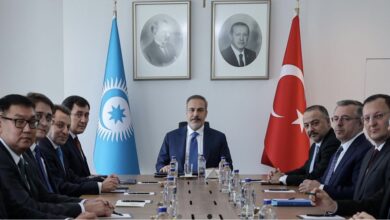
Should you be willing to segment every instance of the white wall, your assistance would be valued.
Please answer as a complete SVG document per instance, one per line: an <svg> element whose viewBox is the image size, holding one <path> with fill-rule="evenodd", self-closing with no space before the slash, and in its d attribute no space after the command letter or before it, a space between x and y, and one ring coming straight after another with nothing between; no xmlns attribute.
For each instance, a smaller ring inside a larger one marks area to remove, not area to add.
<svg viewBox="0 0 390 220"><path fill-rule="evenodd" d="M206 1L206 8L202 7L202 0L191 0L191 80L132 81L132 1L118 0L118 23L130 102L134 123L138 154L142 173L154 173L154 164L165 133L177 127L177 122L185 119L185 99L195 93L203 95L209 100L209 112L208 119L213 127L224 132L227 136L235 167L240 169L242 173L258 173L268 171L267 167L260 164L264 138L273 99L296 1L292 0L272 0L271 12L269 68L270 80L244 80L210 81L211 14L210 1ZM71 94L78 94L87 98L92 106L90 124L81 139L92 167L92 159L100 97L112 17L112 0L69 0L63 1L37 0L32 3L26 0L0 0L0 70L1 76L0 96L13 92L24 93L31 90L47 93L56 102ZM390 6L390 1L382 0L301 0L301 30L307 104L324 104L331 112L337 100L348 98L362 100L367 96L366 91L375 92L377 83L384 93L389 77L373 79L369 75L384 77L383 63L376 66L376 62L367 62L366 58L390 58L390 15L387 11ZM27 77L29 81L18 84L19 77ZM35 35L35 38L24 39L28 35ZM4 29L12 29L3 36ZM31 68L27 63L34 64L36 68ZM42 45L42 39L50 44ZM375 75L376 70L383 72Z"/></svg>

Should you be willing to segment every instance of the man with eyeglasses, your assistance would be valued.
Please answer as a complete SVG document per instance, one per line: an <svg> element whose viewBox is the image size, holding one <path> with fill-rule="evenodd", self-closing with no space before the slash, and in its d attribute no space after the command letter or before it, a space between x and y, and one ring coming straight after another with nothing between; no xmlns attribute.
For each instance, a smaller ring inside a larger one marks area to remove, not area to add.
<svg viewBox="0 0 390 220"><path fill-rule="evenodd" d="M308 159L303 166L295 170L283 174L278 168L268 174L269 181L273 183L280 183L286 185L294 185L298 186L300 184L306 179L319 179L324 173L332 156L340 145L340 141L336 139L334 131L331 127L328 111L322 105L313 105L306 109L303 116L303 123L307 134L313 143L310 149ZM291 148L295 146L287 146Z"/></svg>
<svg viewBox="0 0 390 220"><path fill-rule="evenodd" d="M373 218L390 219L390 136L388 130L390 115L390 96L383 94L377 94L369 97L364 101L363 114L364 127L368 135L375 144L367 153L362 162L361 168L354 195L354 200L341 200L335 201L331 199L327 193L320 189L314 189L315 196L310 197L315 205L326 211L343 215L352 215L357 212L365 211L366 212L354 214L353 218L362 218L371 219Z"/></svg>
<svg viewBox="0 0 390 220"><path fill-rule="evenodd" d="M207 101L203 96L197 95L193 95L188 98L186 102L186 110L187 126L181 127L167 133L165 137L158 156L156 164L156 172L167 173L169 170L169 164L172 156L176 156L178 163L178 169L179 173L183 173L184 164L187 158L193 166L193 171L197 172L196 166L198 155L203 154L206 160L206 168L211 168L218 167L221 157L223 155L232 168L232 161L225 135L221 132L211 128L205 125L205 121L207 116Z"/></svg>
<svg viewBox="0 0 390 220"><path fill-rule="evenodd" d="M332 157L324 174L321 178L314 180L304 180L299 186L299 192L309 192L315 188L319 188L323 189L334 199L352 199L356 182L358 178L362 160L371 146L370 142L365 137L363 130L362 112L363 104L358 101L352 100L343 100L338 102L331 119L333 128L337 138L341 143L340 147Z"/></svg>
<svg viewBox="0 0 390 220"><path fill-rule="evenodd" d="M80 196L84 194L99 194L103 192L110 192L116 189L118 184L118 180L116 176L109 176L102 182L98 182L85 177L80 177L73 173L73 172L69 167L69 163L66 157L64 157L62 144L63 146L68 139L70 126L70 112L66 107L59 105L54 105L53 114L53 118L48 135L39 142L39 147L44 156L46 157L49 169L49 173L53 176L60 193L70 196Z"/></svg>
<svg viewBox="0 0 390 220"><path fill-rule="evenodd" d="M91 200L80 205L81 199L68 197L50 193L46 190L30 165L24 157L24 153L35 141L36 130L38 126L38 121L35 116L34 109L34 105L27 97L15 94L11 94L0 99L0 179L1 191L9 218L58 218L75 217L81 213L80 218L92 218L98 215L102 216L111 215L111 207L105 205L103 201L95 201ZM94 214L84 212L85 210L94 211Z"/></svg>

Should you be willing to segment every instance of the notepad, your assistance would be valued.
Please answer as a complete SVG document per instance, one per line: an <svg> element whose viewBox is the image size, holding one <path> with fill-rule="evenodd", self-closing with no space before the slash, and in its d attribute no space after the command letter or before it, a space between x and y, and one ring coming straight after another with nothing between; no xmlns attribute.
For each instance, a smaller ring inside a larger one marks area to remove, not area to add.
<svg viewBox="0 0 390 220"><path fill-rule="evenodd" d="M294 198L296 199L273 199L271 200L271 204L274 206L293 206L306 207L310 207L312 206L311 201L310 199L298 198Z"/></svg>

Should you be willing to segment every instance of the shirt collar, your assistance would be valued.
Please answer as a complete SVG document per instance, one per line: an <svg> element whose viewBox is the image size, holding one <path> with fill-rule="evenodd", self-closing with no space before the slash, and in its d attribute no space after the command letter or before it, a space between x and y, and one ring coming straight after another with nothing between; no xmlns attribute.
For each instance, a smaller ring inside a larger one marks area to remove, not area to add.
<svg viewBox="0 0 390 220"><path fill-rule="evenodd" d="M342 144L341 145L343 149L344 152L346 152L355 139L363 133L362 131L356 135L352 138L346 142L345 142Z"/></svg>
<svg viewBox="0 0 390 220"><path fill-rule="evenodd" d="M33 153L34 151L37 146L37 145L38 144L34 143L30 146L30 149Z"/></svg>
<svg viewBox="0 0 390 220"><path fill-rule="evenodd" d="M56 149L60 147L60 146L56 144L47 136L48 139L51 143L55 150L58 150Z"/></svg>
<svg viewBox="0 0 390 220"><path fill-rule="evenodd" d="M237 58L239 55L239 54L243 54L244 56L244 50L241 52L236 49L232 44L231 47L233 51Z"/></svg>
<svg viewBox="0 0 390 220"><path fill-rule="evenodd" d="M70 136L74 139L78 136L77 135L70 131L69 132Z"/></svg>
<svg viewBox="0 0 390 220"><path fill-rule="evenodd" d="M195 131L197 132L199 136L203 136L204 130L204 125L201 126L203 127L201 127L197 130ZM194 129L193 131L189 125L187 125L187 136L191 136L194 131L195 133Z"/></svg>
<svg viewBox="0 0 390 220"><path fill-rule="evenodd" d="M383 143L378 146L375 146L375 149L378 149L376 150L381 151L383 148L386 142Z"/></svg>
<svg viewBox="0 0 390 220"><path fill-rule="evenodd" d="M0 140L3 144L7 150L8 150L11 155L12 158L16 165L17 164L18 164L20 159L23 158L22 155L19 155L14 152L5 142L1 137Z"/></svg>

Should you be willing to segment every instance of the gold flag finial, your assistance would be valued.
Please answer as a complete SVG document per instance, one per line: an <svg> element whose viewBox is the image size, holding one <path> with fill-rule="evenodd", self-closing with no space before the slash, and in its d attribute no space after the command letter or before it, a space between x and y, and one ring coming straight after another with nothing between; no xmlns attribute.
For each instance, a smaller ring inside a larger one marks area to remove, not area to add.
<svg viewBox="0 0 390 220"><path fill-rule="evenodd" d="M300 1L298 0L297 1L297 2L295 10L297 16L299 16L300 5Z"/></svg>
<svg viewBox="0 0 390 220"><path fill-rule="evenodd" d="M114 4L113 15L115 18L117 15L117 0L114 0Z"/></svg>

